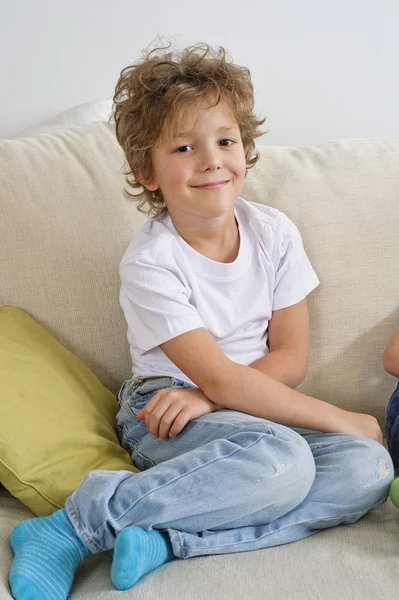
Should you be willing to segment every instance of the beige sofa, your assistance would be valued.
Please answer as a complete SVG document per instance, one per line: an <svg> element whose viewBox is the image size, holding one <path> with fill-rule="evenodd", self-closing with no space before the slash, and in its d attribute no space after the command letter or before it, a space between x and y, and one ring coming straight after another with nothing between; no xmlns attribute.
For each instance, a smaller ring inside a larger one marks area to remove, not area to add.
<svg viewBox="0 0 399 600"><path fill-rule="evenodd" d="M249 200L269 204L282 210L299 226L307 252L322 284L309 298L311 321L311 355L309 373L300 390L346 408L375 414L383 425L386 404L396 381L383 371L381 358L384 346L399 323L399 147L399 140L342 141L309 148L260 147L261 161L248 175L243 194ZM118 303L118 263L127 245L145 219L123 195L123 157L110 125L100 122L91 125L25 139L0 141L0 257L1 265L0 304L21 307L66 346L81 358L114 394L129 375L130 367L125 322ZM372 600L397 596L399 585L399 512L389 501L354 525L327 530L305 540L272 549L175 561L146 576L129 592L116 592L110 581L111 553L94 556L79 568L70 598L127 598L145 600L265 599L326 600ZM7 580L12 557L8 544L8 533L16 523L33 515L28 508L2 488L0 498L0 599L11 598Z"/></svg>

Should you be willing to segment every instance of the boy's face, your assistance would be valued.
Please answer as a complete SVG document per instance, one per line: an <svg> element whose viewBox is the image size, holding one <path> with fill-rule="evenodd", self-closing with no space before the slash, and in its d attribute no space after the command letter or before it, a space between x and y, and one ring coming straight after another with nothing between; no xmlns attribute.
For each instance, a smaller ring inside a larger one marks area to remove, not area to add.
<svg viewBox="0 0 399 600"><path fill-rule="evenodd" d="M188 107L183 119L180 131L170 142L161 138L152 149L152 160L154 179L146 184L147 189L154 191L160 187L169 212L172 218L192 221L192 217L204 219L231 215L237 196L241 193L246 171L246 159L239 128L232 111L226 102L220 101L218 105L210 108L204 103L199 108L197 103Z"/></svg>

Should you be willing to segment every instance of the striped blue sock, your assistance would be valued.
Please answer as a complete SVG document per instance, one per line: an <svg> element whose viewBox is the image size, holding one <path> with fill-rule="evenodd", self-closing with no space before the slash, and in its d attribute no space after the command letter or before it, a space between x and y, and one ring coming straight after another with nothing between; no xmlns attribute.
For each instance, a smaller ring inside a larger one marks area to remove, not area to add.
<svg viewBox="0 0 399 600"><path fill-rule="evenodd" d="M111 572L111 578L114 585L118 590L123 590L130 589L142 576L174 558L174 556L168 536L157 530L146 531L139 527L133 526L121 531L117 537L115 542L113 560Z"/></svg>
<svg viewBox="0 0 399 600"><path fill-rule="evenodd" d="M10 543L15 555L14 561L11 568L9 579L13 597L17 600L64 600L67 596L73 581L75 571L80 562L92 554L84 545L74 530L64 508L47 517L41 517L22 522L13 529L10 538Z"/></svg>

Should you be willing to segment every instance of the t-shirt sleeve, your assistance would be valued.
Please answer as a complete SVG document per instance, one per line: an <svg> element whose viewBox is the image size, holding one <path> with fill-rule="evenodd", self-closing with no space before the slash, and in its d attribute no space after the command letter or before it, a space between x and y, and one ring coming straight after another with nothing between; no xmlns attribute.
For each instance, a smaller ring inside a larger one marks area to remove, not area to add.
<svg viewBox="0 0 399 600"><path fill-rule="evenodd" d="M167 267L157 264L147 257L140 255L122 262L119 269L121 282L120 297L120 303L125 315L129 330L135 344L141 352L145 352L184 333L204 326L196 308L189 301L188 292L178 273Z"/></svg>
<svg viewBox="0 0 399 600"><path fill-rule="evenodd" d="M305 252L301 236L297 228L291 220L281 212L281 217L276 235L273 253L273 260L275 267L275 282L273 304L273 310L278 310L296 304L305 298L314 289L319 285L319 280Z"/></svg>

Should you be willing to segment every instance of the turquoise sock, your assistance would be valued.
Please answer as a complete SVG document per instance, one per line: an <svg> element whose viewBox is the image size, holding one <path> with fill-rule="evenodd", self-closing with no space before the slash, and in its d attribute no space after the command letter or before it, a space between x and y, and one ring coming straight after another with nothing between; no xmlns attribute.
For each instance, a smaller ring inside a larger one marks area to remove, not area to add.
<svg viewBox="0 0 399 600"><path fill-rule="evenodd" d="M73 581L75 569L85 558L92 554L84 545L74 530L65 509L56 512L51 516L32 519L20 523L11 532L10 541L15 557L11 569L9 579L13 597L17 600L64 600L67 596Z"/></svg>
<svg viewBox="0 0 399 600"><path fill-rule="evenodd" d="M121 531L117 537L115 542L113 560L111 572L111 578L114 585L118 590L123 590L130 589L142 576L174 558L172 548L168 536L157 530L146 531L139 527L133 526Z"/></svg>

